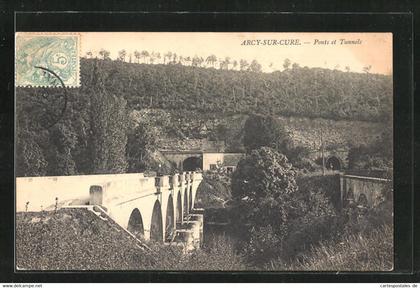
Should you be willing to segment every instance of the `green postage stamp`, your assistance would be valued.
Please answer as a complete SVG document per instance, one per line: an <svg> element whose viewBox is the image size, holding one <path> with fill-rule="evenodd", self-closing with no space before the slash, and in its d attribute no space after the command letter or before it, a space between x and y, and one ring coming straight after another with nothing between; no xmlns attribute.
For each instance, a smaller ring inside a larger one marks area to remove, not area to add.
<svg viewBox="0 0 420 288"><path fill-rule="evenodd" d="M53 87L65 85L65 87L80 87L79 74L80 35L73 33L34 33L20 32L16 33L15 46L15 85L22 87Z"/></svg>

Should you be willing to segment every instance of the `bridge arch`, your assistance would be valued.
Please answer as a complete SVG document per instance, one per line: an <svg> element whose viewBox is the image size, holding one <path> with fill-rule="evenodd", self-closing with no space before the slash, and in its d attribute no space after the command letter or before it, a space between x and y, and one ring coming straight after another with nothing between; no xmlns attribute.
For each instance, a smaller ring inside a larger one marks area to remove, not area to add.
<svg viewBox="0 0 420 288"><path fill-rule="evenodd" d="M336 170L341 170L343 166L342 163L341 159L338 157L333 155L333 156L328 157L325 163L327 169Z"/></svg>
<svg viewBox="0 0 420 288"><path fill-rule="evenodd" d="M139 209L135 208L132 212L129 218L127 229L127 230L133 234L138 238L143 238L144 236L144 231L143 220L140 212Z"/></svg>
<svg viewBox="0 0 420 288"><path fill-rule="evenodd" d="M163 240L163 228L161 206L160 202L157 199L154 204L151 221L150 234L150 240L157 242L162 242Z"/></svg>
<svg viewBox="0 0 420 288"><path fill-rule="evenodd" d="M173 199L172 195L169 195L168 200L166 212L165 226L165 239L167 240L171 240L173 236L175 229L175 217L174 208Z"/></svg>
<svg viewBox="0 0 420 288"><path fill-rule="evenodd" d="M188 196L187 189L186 187L184 193L183 210L183 218L186 219L188 215L189 208L188 207Z"/></svg>
<svg viewBox="0 0 420 288"><path fill-rule="evenodd" d="M203 167L203 161L201 157L192 156L185 159L182 164L183 171L195 171L198 169L202 169Z"/></svg>
<svg viewBox="0 0 420 288"><path fill-rule="evenodd" d="M177 194L176 214L176 225L179 226L181 225L183 216L182 209L182 199L181 192L180 190Z"/></svg>
<svg viewBox="0 0 420 288"><path fill-rule="evenodd" d="M192 197L193 199L192 191L192 187L190 186L189 192L189 196L188 201L189 199L188 204L189 202L188 208L189 206L189 211L190 213L193 207L193 202L191 201L193 201Z"/></svg>
<svg viewBox="0 0 420 288"><path fill-rule="evenodd" d="M362 193L361 193L358 198L357 204L364 207L368 207L369 203L366 195Z"/></svg>

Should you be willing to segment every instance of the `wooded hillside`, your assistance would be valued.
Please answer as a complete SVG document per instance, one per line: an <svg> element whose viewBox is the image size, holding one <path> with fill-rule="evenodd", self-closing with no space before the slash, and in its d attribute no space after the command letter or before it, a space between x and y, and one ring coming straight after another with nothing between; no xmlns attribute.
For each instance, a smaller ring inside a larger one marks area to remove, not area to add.
<svg viewBox="0 0 420 288"><path fill-rule="evenodd" d="M99 62L98 73L110 73L109 82L110 92L124 97L128 102L128 106L135 109L148 108L158 108L174 110L194 110L206 113L256 113L289 116L318 117L337 119L351 119L373 121L379 121L390 116L392 109L392 80L391 76L363 73L344 72L337 70L301 67L296 65L281 72L266 73L186 66L178 64L157 65L130 63L108 60L82 59L81 66L81 80L83 86L90 86L95 61Z"/></svg>
<svg viewBox="0 0 420 288"><path fill-rule="evenodd" d="M357 120L383 122L390 119L392 108L392 77L367 73L356 73L316 68L301 68L297 64L280 72L268 73L209 68L176 64L150 64L128 63L116 60L81 59L81 88L58 88L16 88L17 162L17 172L18 176L61 175L125 172L137 159L127 153L129 146L139 151L157 148L153 139L204 139L226 141L231 151L238 148L244 115L256 113L276 116ZM143 128L135 130L135 122L141 121ZM142 151L136 158L143 159Z"/></svg>

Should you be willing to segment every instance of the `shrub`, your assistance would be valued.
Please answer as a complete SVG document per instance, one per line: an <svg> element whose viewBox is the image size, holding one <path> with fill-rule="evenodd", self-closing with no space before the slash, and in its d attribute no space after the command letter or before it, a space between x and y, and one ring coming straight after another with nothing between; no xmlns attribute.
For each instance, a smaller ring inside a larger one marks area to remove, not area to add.
<svg viewBox="0 0 420 288"><path fill-rule="evenodd" d="M290 261L290 259L299 259L307 253L309 249L321 242L321 241L326 240L334 239L341 234L343 228L340 225L340 218L335 216L326 216L322 217L316 217L305 220L303 219L298 219L291 224L290 232L283 245L284 248L281 252L281 258L285 261Z"/></svg>
<svg viewBox="0 0 420 288"><path fill-rule="evenodd" d="M210 241L210 244L202 249L193 252L185 259L185 263L183 264L184 270L201 270L224 271L237 271L246 269L247 265L243 257L235 251L234 243L227 237L223 235L219 235Z"/></svg>
<svg viewBox="0 0 420 288"><path fill-rule="evenodd" d="M249 224L250 228L255 227L261 227L269 225L280 235L284 235L287 231L281 231L284 227L283 223L286 223L299 215L301 210L300 203L296 198L297 185L295 179L296 174L286 157L272 149L264 147L256 150L240 161L237 168L232 177L232 194L236 207L240 211L235 214L239 217L235 220L240 224Z"/></svg>
<svg viewBox="0 0 420 288"><path fill-rule="evenodd" d="M244 245L244 254L247 257L248 261L257 266L259 266L270 261L278 256L282 250L283 243L282 238L278 236L270 225L262 227L253 227L250 232L250 238L248 242Z"/></svg>

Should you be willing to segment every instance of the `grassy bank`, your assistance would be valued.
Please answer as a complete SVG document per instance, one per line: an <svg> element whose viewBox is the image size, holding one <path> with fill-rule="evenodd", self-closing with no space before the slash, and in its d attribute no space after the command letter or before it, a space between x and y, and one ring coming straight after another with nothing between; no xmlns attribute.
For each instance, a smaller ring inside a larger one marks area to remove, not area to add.
<svg viewBox="0 0 420 288"><path fill-rule="evenodd" d="M291 263L284 263L280 260L270 263L268 268L272 270L324 271L389 271L393 269L393 229L389 226L384 226L368 232L354 234L346 236L338 241L332 241L322 242L317 246L312 248L309 253L303 255Z"/></svg>
<svg viewBox="0 0 420 288"><path fill-rule="evenodd" d="M91 212L84 209L63 209L56 212L18 213L16 217L16 264L18 270L173 270L213 270L217 271L228 270L241 270L246 269L245 264L232 247L232 243L219 238L201 250L188 254L183 253L181 247L158 244L148 243L150 250L139 247L138 242L127 234L122 231L120 227L111 221L103 221Z"/></svg>

